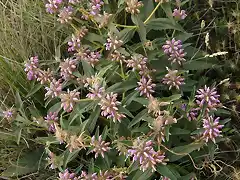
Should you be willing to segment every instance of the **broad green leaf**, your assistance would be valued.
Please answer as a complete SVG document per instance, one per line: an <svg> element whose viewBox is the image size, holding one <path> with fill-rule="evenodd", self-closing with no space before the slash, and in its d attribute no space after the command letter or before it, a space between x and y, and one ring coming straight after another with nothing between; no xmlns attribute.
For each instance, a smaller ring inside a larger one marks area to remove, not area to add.
<svg viewBox="0 0 240 180"><path fill-rule="evenodd" d="M141 10L140 16L141 15L143 15L144 18L142 19L147 19L152 12L154 8L154 4L152 0L143 0L144 7L142 12ZM155 14L153 14L151 18L152 19L156 18L155 17Z"/></svg>
<svg viewBox="0 0 240 180"><path fill-rule="evenodd" d="M105 39L103 38L104 37L97 34L93 33L88 32L90 33L87 33L87 35L83 37L86 39L91 42L101 42L99 43L103 44L105 43Z"/></svg>
<svg viewBox="0 0 240 180"><path fill-rule="evenodd" d="M140 97L136 98L134 98L134 102L135 101L145 106L148 105L149 102L148 99Z"/></svg>
<svg viewBox="0 0 240 180"><path fill-rule="evenodd" d="M132 180L147 180L152 176L153 172L152 173L151 169L149 169L145 171L144 172L140 170L137 171L133 177Z"/></svg>
<svg viewBox="0 0 240 180"><path fill-rule="evenodd" d="M139 92L138 91L134 91L132 92L127 96L126 96L122 102L122 105L126 105L127 106L128 105L138 96Z"/></svg>
<svg viewBox="0 0 240 180"><path fill-rule="evenodd" d="M183 28L178 23L174 22L167 18L157 18L152 20L147 23L147 29L150 30L163 30L170 29L179 31L184 32L185 32Z"/></svg>
<svg viewBox="0 0 240 180"><path fill-rule="evenodd" d="M34 85L34 86L29 92L26 97L27 98L33 95L43 87L42 84L39 83L39 84Z"/></svg>
<svg viewBox="0 0 240 180"><path fill-rule="evenodd" d="M165 12L167 17L172 21L174 21L174 17L173 19L171 4L169 3L162 3L161 6L164 11Z"/></svg>
<svg viewBox="0 0 240 180"><path fill-rule="evenodd" d="M75 158L76 158L80 150L75 150L72 152L71 153L68 149L64 152L63 165L64 169L68 168L67 167L67 164L73 160Z"/></svg>
<svg viewBox="0 0 240 180"><path fill-rule="evenodd" d="M172 127L170 130L171 135L179 135L190 134L191 132L191 131L184 129Z"/></svg>
<svg viewBox="0 0 240 180"><path fill-rule="evenodd" d="M143 110L135 116L135 119L134 117L130 123L129 122L128 128L130 128L142 120L144 116L145 117L148 113L147 114L147 109L145 109Z"/></svg>
<svg viewBox="0 0 240 180"><path fill-rule="evenodd" d="M140 38L143 44L146 40L146 34L147 36L145 25L141 19L140 20L139 16L133 15L131 17L133 22L138 26L137 30Z"/></svg>
<svg viewBox="0 0 240 180"><path fill-rule="evenodd" d="M119 35L119 39L123 41L123 44L125 44L129 41L131 40L135 33L136 29L137 28L125 28L124 30L120 31Z"/></svg>
<svg viewBox="0 0 240 180"><path fill-rule="evenodd" d="M176 147L171 149L172 152L177 153L175 154L169 154L168 157L170 161L171 162L172 162L176 161L180 159L188 154L189 154L194 151L200 148L204 145L204 142L196 142L183 146Z"/></svg>
<svg viewBox="0 0 240 180"><path fill-rule="evenodd" d="M23 102L19 93L20 92L16 92L15 101L16 108L21 109L23 105Z"/></svg>
<svg viewBox="0 0 240 180"><path fill-rule="evenodd" d="M195 177L196 177L195 173L190 173L186 175L179 178L177 179L180 180L191 180Z"/></svg>
<svg viewBox="0 0 240 180"><path fill-rule="evenodd" d="M181 98L183 96L180 94L175 94L169 97L165 97L160 99L160 101L169 102L175 101Z"/></svg>
<svg viewBox="0 0 240 180"><path fill-rule="evenodd" d="M61 109L61 102L59 102L57 103L51 107L49 108L48 113L51 112L59 112Z"/></svg>
<svg viewBox="0 0 240 180"><path fill-rule="evenodd" d="M134 118L134 117L131 112L126 109L125 107L121 106L119 106L119 112L120 112L132 118Z"/></svg>
<svg viewBox="0 0 240 180"><path fill-rule="evenodd" d="M85 75L89 77L93 75L94 75L94 71L92 67L89 63L85 61L81 61L82 63L83 68Z"/></svg>
<svg viewBox="0 0 240 180"><path fill-rule="evenodd" d="M156 169L157 169L157 173L158 172L163 176L170 178L172 180L177 180L180 175L179 175L175 169L173 169L173 167L169 165L158 165Z"/></svg>
<svg viewBox="0 0 240 180"><path fill-rule="evenodd" d="M219 66L215 64L217 63L212 62L208 62L203 60L201 61L191 60L193 61L189 61L183 64L183 68L186 70L201 70L208 69Z"/></svg>
<svg viewBox="0 0 240 180"><path fill-rule="evenodd" d="M43 155L44 153L44 149L42 148L38 148L38 149L32 152L29 152L23 155L18 161L11 164L11 166L2 173L2 176L9 177L17 177L25 175L31 173L37 172L38 170L43 168L44 163L44 159Z"/></svg>
<svg viewBox="0 0 240 180"><path fill-rule="evenodd" d="M92 133L95 128L97 122L98 116L99 118L100 112L101 110L99 106L97 107L96 108L91 114L89 117L88 122L87 128L88 128L89 133Z"/></svg>

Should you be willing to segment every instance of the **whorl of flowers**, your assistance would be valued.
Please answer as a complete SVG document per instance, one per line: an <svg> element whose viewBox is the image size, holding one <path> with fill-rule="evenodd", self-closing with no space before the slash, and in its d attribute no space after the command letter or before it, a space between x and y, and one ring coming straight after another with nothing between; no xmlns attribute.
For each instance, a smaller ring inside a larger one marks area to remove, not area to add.
<svg viewBox="0 0 240 180"><path fill-rule="evenodd" d="M92 99L98 99L102 98L105 92L105 91L104 87L102 87L97 83L95 84L91 87L87 88L89 89L89 92L86 96L87 98Z"/></svg>
<svg viewBox="0 0 240 180"><path fill-rule="evenodd" d="M76 4L81 2L81 0L69 0L67 1L71 4Z"/></svg>
<svg viewBox="0 0 240 180"><path fill-rule="evenodd" d="M59 142L61 144L67 141L68 133L64 130L59 127L58 124L54 123L55 127L56 132L55 130L55 136L56 138Z"/></svg>
<svg viewBox="0 0 240 180"><path fill-rule="evenodd" d="M110 20L113 15L113 14L106 13L104 10L103 14L104 15L100 14L96 17L95 18L96 20L99 24L99 28L101 28L105 27L109 24Z"/></svg>
<svg viewBox="0 0 240 180"><path fill-rule="evenodd" d="M38 56L33 56L35 57L31 57L27 63L25 65L25 72L27 72L27 76L28 80L32 80L37 79L37 78L39 74L39 67L38 69L39 64L38 60Z"/></svg>
<svg viewBox="0 0 240 180"><path fill-rule="evenodd" d="M14 113L15 112L11 109L7 109L9 110L3 111L3 118L4 118L9 121L12 120Z"/></svg>
<svg viewBox="0 0 240 180"><path fill-rule="evenodd" d="M98 180L98 178L97 173L87 174L87 172L83 171L82 172L80 176L80 180Z"/></svg>
<svg viewBox="0 0 240 180"><path fill-rule="evenodd" d="M169 90L171 90L172 87L174 87L178 89L179 89L179 85L180 87L181 85L186 83L184 83L184 78L181 78L183 77L176 75L178 74L178 70L171 70L168 68L167 67L168 72L163 79L163 84L165 84L169 86Z"/></svg>
<svg viewBox="0 0 240 180"><path fill-rule="evenodd" d="M127 63L127 67L133 68L133 70L143 70L147 68L147 61L148 59L140 54L134 54L134 55L130 57L132 58L125 61Z"/></svg>
<svg viewBox="0 0 240 180"><path fill-rule="evenodd" d="M102 0L91 0L90 5L91 9L90 12L93 16L95 16L99 14L101 10L101 8L104 3Z"/></svg>
<svg viewBox="0 0 240 180"><path fill-rule="evenodd" d="M131 149L128 150L128 154L133 157L133 161L135 162L135 161L139 163L140 165L140 169L143 171L148 170L146 169L150 168L153 170L151 171L156 171L156 168L157 164L161 163L162 164L166 164L165 161L165 153L158 151L156 152L153 148L153 143L150 139L149 141L140 140L140 138L137 138L137 139L134 143Z"/></svg>
<svg viewBox="0 0 240 180"><path fill-rule="evenodd" d="M45 159L47 160L49 165L50 165L50 169L55 169L56 168L55 161L56 161L55 154L53 152L49 152L48 155L49 156Z"/></svg>
<svg viewBox="0 0 240 180"><path fill-rule="evenodd" d="M56 13L59 9L59 7L63 1L64 0L48 0L48 3L44 6L46 7L46 11L51 14Z"/></svg>
<svg viewBox="0 0 240 180"><path fill-rule="evenodd" d="M97 62L99 62L100 58L101 58L101 54L98 52L90 51L88 48L83 54L83 60L84 60L89 63L93 68L94 66Z"/></svg>
<svg viewBox="0 0 240 180"><path fill-rule="evenodd" d="M84 133L80 134L79 136L74 135L70 136L70 140L69 138L66 148L67 147L71 153L73 150L85 148L85 140L83 134Z"/></svg>
<svg viewBox="0 0 240 180"><path fill-rule="evenodd" d="M94 152L95 154L95 158L97 158L99 154L104 158L104 153L110 150L111 148L109 147L110 143L111 142L106 142L102 140L102 136L100 135L97 140L95 136L94 135L91 139L91 143L90 144L93 148L94 149L90 152Z"/></svg>
<svg viewBox="0 0 240 180"><path fill-rule="evenodd" d="M77 90L70 91L68 88L67 92L63 93L60 95L61 101L61 106L66 112L70 112L72 111L74 106L79 99L80 92L77 92Z"/></svg>
<svg viewBox="0 0 240 180"><path fill-rule="evenodd" d="M111 52L111 60L114 61L123 61L121 62L125 61L125 58L127 58L118 51L116 49L115 52L114 50L112 54Z"/></svg>
<svg viewBox="0 0 240 180"><path fill-rule="evenodd" d="M102 97L100 102L99 103L100 106L102 111L101 114L103 116L107 117L108 119L112 118L114 123L116 120L120 122L121 122L121 119L125 117L125 115L118 112L118 107L116 107L122 103L118 101L117 100L117 94L115 94L112 92L108 94L107 94L103 97Z"/></svg>
<svg viewBox="0 0 240 180"><path fill-rule="evenodd" d="M77 180L80 178L76 177L76 174L74 173L70 173L68 169L67 168L64 172L60 172L59 175L59 180Z"/></svg>
<svg viewBox="0 0 240 180"><path fill-rule="evenodd" d="M118 39L118 38L117 36L113 36L109 31L107 41L104 45L106 46L106 50L113 50L111 49L115 50L120 47L123 43L123 41Z"/></svg>
<svg viewBox="0 0 240 180"><path fill-rule="evenodd" d="M54 98L55 97L59 97L62 91L62 87L61 80L58 80L58 81L55 79L54 79L50 82L50 86L49 87L45 87L46 91L47 91L45 95L45 97L50 97Z"/></svg>
<svg viewBox="0 0 240 180"><path fill-rule="evenodd" d="M187 16L186 11L185 10L175 9L174 8L173 15L174 17L178 19L184 20Z"/></svg>
<svg viewBox="0 0 240 180"><path fill-rule="evenodd" d="M197 90L197 95L194 97L198 98L196 99L196 103L200 106L200 108L204 107L205 104L206 106L206 111L215 110L216 110L216 108L219 104L220 103L219 98L220 96L221 95L217 94L216 88L213 88L207 87L205 84L204 88Z"/></svg>
<svg viewBox="0 0 240 180"><path fill-rule="evenodd" d="M135 0L125 0L127 5L126 9L125 7L126 12L133 14L139 14L140 12L140 8L143 7L143 3L141 1Z"/></svg>
<svg viewBox="0 0 240 180"><path fill-rule="evenodd" d="M40 81L41 85L42 84L50 83L53 79L53 73L48 67L47 71L43 70L40 70L38 74L37 81Z"/></svg>
<svg viewBox="0 0 240 180"><path fill-rule="evenodd" d="M221 118L218 117L214 119L213 116L208 116L204 119L203 120L203 127L205 131L204 130L203 136L206 142L208 142L210 138L215 144L215 138L219 137L221 132L221 128L222 129L224 125L220 125L219 123L219 119Z"/></svg>
<svg viewBox="0 0 240 180"><path fill-rule="evenodd" d="M66 80L67 80L74 77L73 75L72 75L74 71L75 71L77 67L77 63L76 59L68 58L63 61L65 62L61 62L59 66L60 68L60 73L62 77Z"/></svg>
<svg viewBox="0 0 240 180"><path fill-rule="evenodd" d="M137 82L138 86L136 89L137 90L140 92L140 96L144 96L143 95L149 98L151 95L151 94L155 92L154 89L156 86L156 84L152 83L152 79L147 77L144 77L144 76L139 80L141 81Z"/></svg>
<svg viewBox="0 0 240 180"><path fill-rule="evenodd" d="M168 102L161 102L156 98L155 98L152 96L150 96L149 99L149 103L147 107L148 111L148 113L152 113L155 117L157 117L163 113L160 108L162 107L171 104Z"/></svg>
<svg viewBox="0 0 240 180"><path fill-rule="evenodd" d="M46 121L48 125L48 130L51 132L55 132L56 131L54 123L56 123L58 120L58 116L57 112L49 112L46 117L43 118L46 120Z"/></svg>
<svg viewBox="0 0 240 180"><path fill-rule="evenodd" d="M72 20L73 10L74 9L70 6L66 7L62 7L64 8L60 10L58 16L59 18L57 19L60 23L64 24L62 23L66 23Z"/></svg>
<svg viewBox="0 0 240 180"><path fill-rule="evenodd" d="M191 108L187 114L187 117L189 121L196 120L198 116L198 113L199 109L197 108L192 108L192 110Z"/></svg>
<svg viewBox="0 0 240 180"><path fill-rule="evenodd" d="M163 45L163 49L165 54L169 56L169 61L170 59L171 63L177 63L181 65L183 61L187 61L183 58L185 57L185 53L183 48L182 47L182 42L179 40L176 41L174 38L171 40L167 40L165 45Z"/></svg>
<svg viewBox="0 0 240 180"><path fill-rule="evenodd" d="M88 29L86 27L82 27L76 34L72 34L71 42L70 40L68 43L68 47L69 45L68 51L71 52L79 50L79 49L81 46L81 41L84 36L88 33Z"/></svg>

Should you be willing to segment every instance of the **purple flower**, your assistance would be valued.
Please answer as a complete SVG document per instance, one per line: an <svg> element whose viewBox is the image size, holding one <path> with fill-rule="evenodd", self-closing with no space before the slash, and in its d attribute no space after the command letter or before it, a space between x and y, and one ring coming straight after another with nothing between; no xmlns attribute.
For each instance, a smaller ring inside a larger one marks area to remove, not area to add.
<svg viewBox="0 0 240 180"><path fill-rule="evenodd" d="M58 80L58 81L55 79L53 79L50 84L50 87L45 87L45 88L47 91L45 95L45 97L49 97L49 96L53 98L56 97L60 96L60 95L62 91L62 87L61 80Z"/></svg>
<svg viewBox="0 0 240 180"><path fill-rule="evenodd" d="M98 180L98 178L97 173L89 174L88 174L84 171L82 171L80 178L82 180Z"/></svg>
<svg viewBox="0 0 240 180"><path fill-rule="evenodd" d="M153 92L156 92L153 89L155 88L156 84L152 83L152 79L151 78L143 77L142 77L138 83L137 81L138 87L135 89L138 90L140 92L140 96L144 95L149 98Z"/></svg>
<svg viewBox="0 0 240 180"><path fill-rule="evenodd" d="M208 112L211 110L216 110L216 108L219 104L220 102L218 98L221 96L217 94L216 88L212 88L208 87L205 85L206 86L202 89L200 89L197 91L197 95L194 97L198 98L196 99L196 103L201 107L199 108L203 108L205 104L207 106L206 109L207 113Z"/></svg>
<svg viewBox="0 0 240 180"><path fill-rule="evenodd" d="M198 110L200 109L196 108L192 108L192 110L191 108L187 114L187 117L189 121L196 120L198 116Z"/></svg>
<svg viewBox="0 0 240 180"><path fill-rule="evenodd" d="M80 2L82 0L69 0L67 1L71 4L76 4Z"/></svg>
<svg viewBox="0 0 240 180"><path fill-rule="evenodd" d="M33 80L37 78L39 74L39 72L38 65L39 67L38 60L38 56L33 56L35 57L31 57L27 63L26 62L24 71L27 72L27 76L28 80Z"/></svg>
<svg viewBox="0 0 240 180"><path fill-rule="evenodd" d="M125 8L126 12L133 14L139 14L140 12L140 10L139 10L143 5L144 4L140 1L136 0L126 0L127 7Z"/></svg>
<svg viewBox="0 0 240 180"><path fill-rule="evenodd" d="M183 77L176 75L178 74L178 70L171 70L168 68L167 67L168 72L163 79L163 82L162 83L167 85L169 86L169 90L171 90L172 87L177 87L175 88L179 89L179 86L186 83L184 83L184 78L181 78Z"/></svg>
<svg viewBox="0 0 240 180"><path fill-rule="evenodd" d="M46 121L49 127L48 128L49 131L51 132L55 132L56 131L55 127L54 122L57 122L58 121L58 117L57 112L49 112L46 117L43 118L46 120Z"/></svg>
<svg viewBox="0 0 240 180"><path fill-rule="evenodd" d="M125 115L118 112L118 108L117 106L121 104L118 100L117 102L117 94L114 94L112 91L110 94L106 94L104 98L103 96L101 100L99 103L100 106L102 111L101 114L103 116L107 117L109 120L109 118L113 118L114 123L117 119L120 123L123 117L125 117Z"/></svg>
<svg viewBox="0 0 240 180"><path fill-rule="evenodd" d="M45 5L46 9L47 12L52 14L57 12L59 8L60 4L61 6L62 0L48 0L48 3Z"/></svg>
<svg viewBox="0 0 240 180"><path fill-rule="evenodd" d="M73 75L72 75L75 70L76 70L77 66L77 60L75 59L68 58L63 61L65 62L61 62L59 68L60 66L60 71L61 71L60 73L62 77L66 80L67 80L74 77Z"/></svg>
<svg viewBox="0 0 240 180"><path fill-rule="evenodd" d="M171 40L167 40L165 45L163 45L163 49L165 54L169 56L169 61L171 61L171 63L177 63L181 65L183 61L187 61L184 58L186 53L184 53L184 49L182 47L182 42L179 40L176 41L174 38L170 41Z"/></svg>
<svg viewBox="0 0 240 180"><path fill-rule="evenodd" d="M89 92L86 96L86 97L92 99L98 99L102 98L105 91L104 87L101 87L101 86L97 84L92 87L89 87L90 94Z"/></svg>
<svg viewBox="0 0 240 180"><path fill-rule="evenodd" d="M99 14L101 10L101 6L105 3L101 0L91 0L90 4L91 8L91 12L90 13L95 16Z"/></svg>
<svg viewBox="0 0 240 180"><path fill-rule="evenodd" d="M11 120L13 118L13 114L14 114L13 110L9 109L10 110L3 111L3 117L8 120Z"/></svg>
<svg viewBox="0 0 240 180"><path fill-rule="evenodd" d="M219 119L221 118L217 117L215 120L212 116L210 116L203 119L203 127L205 131L204 130L203 137L204 137L206 142L210 141L208 140L211 139L215 144L215 138L220 136L221 130L224 126L219 124Z"/></svg>
<svg viewBox="0 0 240 180"><path fill-rule="evenodd" d="M59 23L63 23L61 24L69 22L71 19L72 21L73 8L70 6L67 7L64 7L64 8L60 10L58 17L60 18L56 19L61 22Z"/></svg>
<svg viewBox="0 0 240 180"><path fill-rule="evenodd" d="M72 111L75 104L79 99L80 92L77 92L77 90L70 91L68 88L67 92L60 95L61 101L62 102L61 106L66 112L70 112Z"/></svg>
<svg viewBox="0 0 240 180"><path fill-rule="evenodd" d="M147 61L148 59L140 54L134 54L134 55L130 57L132 58L124 61L127 63L127 67L130 67L134 69L132 70L143 70L147 68Z"/></svg>
<svg viewBox="0 0 240 180"><path fill-rule="evenodd" d="M133 148L128 150L128 154L133 157L133 161L135 162L136 160L140 165L140 169L143 171L148 170L146 169L150 168L153 170L151 171L156 171L156 165L159 163L165 164L164 159L165 161L165 153L158 151L156 152L153 148L153 144L151 140L147 141L141 141L140 138L136 138L138 139L134 142Z"/></svg>
<svg viewBox="0 0 240 180"><path fill-rule="evenodd" d="M52 81L53 77L53 71L50 71L49 67L46 72L44 69L44 71L40 70L38 74L37 81L40 81L41 85L42 84L50 83Z"/></svg>
<svg viewBox="0 0 240 180"><path fill-rule="evenodd" d="M79 178L77 178L75 173L70 173L67 168L64 172L60 172L59 175L59 180L76 180Z"/></svg>
<svg viewBox="0 0 240 180"><path fill-rule="evenodd" d="M185 10L175 9L174 8L173 15L175 18L183 20L184 19L187 17L186 11Z"/></svg>
<svg viewBox="0 0 240 180"><path fill-rule="evenodd" d="M83 60L84 60L89 63L93 68L94 66L97 62L99 62L100 58L101 58L101 54L99 52L95 52L88 50L86 50L83 55Z"/></svg>
<svg viewBox="0 0 240 180"><path fill-rule="evenodd" d="M92 137L90 145L93 146L94 149L90 152L95 152L95 158L97 158L100 153L101 155L104 159L104 153L110 150L111 148L109 147L110 143L108 142L106 142L102 140L102 136L100 135L98 139L96 140L95 136Z"/></svg>
<svg viewBox="0 0 240 180"><path fill-rule="evenodd" d="M87 34L88 30L86 27L82 27L76 34L72 34L71 42L70 40L68 43L68 47L69 45L68 51L71 52L79 50L81 46L81 39Z"/></svg>
<svg viewBox="0 0 240 180"><path fill-rule="evenodd" d="M115 50L123 44L123 41L122 40L118 40L118 37L116 36L114 36L110 33L108 33L108 37L109 36L106 43L104 45L106 46L106 50L111 50L111 49Z"/></svg>

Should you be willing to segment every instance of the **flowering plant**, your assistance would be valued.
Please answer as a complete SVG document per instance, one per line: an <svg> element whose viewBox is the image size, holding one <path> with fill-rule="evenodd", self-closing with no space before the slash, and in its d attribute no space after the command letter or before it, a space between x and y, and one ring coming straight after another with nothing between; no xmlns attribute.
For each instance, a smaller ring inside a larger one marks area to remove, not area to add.
<svg viewBox="0 0 240 180"><path fill-rule="evenodd" d="M182 2L178 1L121 0L117 1L101 0L48 0L45 5L47 12L57 17L57 22L70 27L73 32L61 46L61 55L53 60L54 66L45 67L40 55L31 57L24 65L28 80L40 83L45 91L45 106L48 110L41 120L35 120L35 125L45 128L45 137L37 137L36 141L44 145L48 159L47 167L59 170L59 180L95 179L154 179L158 178L175 180L180 179L196 179L197 164L203 166L204 159L195 160L192 156L196 157L205 153L209 147L222 140L222 130L226 122L221 115L222 106L218 92L218 84L205 85L206 82L199 82L191 75L211 67L211 62L214 58L186 43L193 35L185 31L183 27L184 21L187 16L187 11L183 10ZM13 112L6 110L3 114L7 120L13 118ZM22 115L20 109L18 117ZM184 164L187 168L180 165Z"/></svg>

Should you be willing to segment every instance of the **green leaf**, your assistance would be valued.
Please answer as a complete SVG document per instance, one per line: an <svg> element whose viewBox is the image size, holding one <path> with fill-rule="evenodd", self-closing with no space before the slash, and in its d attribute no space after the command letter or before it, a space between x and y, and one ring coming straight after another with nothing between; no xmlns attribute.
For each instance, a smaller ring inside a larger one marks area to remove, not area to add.
<svg viewBox="0 0 240 180"><path fill-rule="evenodd" d="M134 91L132 92L127 96L126 96L122 102L122 105L126 105L127 106L128 105L138 96L139 92L138 91Z"/></svg>
<svg viewBox="0 0 240 180"><path fill-rule="evenodd" d="M184 32L185 32L183 28L178 23L174 22L167 18L157 18L152 20L147 23L147 30L163 30L170 29L179 31Z"/></svg>
<svg viewBox="0 0 240 180"><path fill-rule="evenodd" d="M145 171L144 172L140 170L137 171L132 179L133 180L147 180L152 176L153 172L152 173L151 169L149 169Z"/></svg>
<svg viewBox="0 0 240 180"><path fill-rule="evenodd" d="M39 84L34 85L34 86L27 95L26 98L27 98L33 95L43 87L42 84L39 83Z"/></svg>
<svg viewBox="0 0 240 180"><path fill-rule="evenodd" d="M177 180L179 176L179 175L174 168L169 165L158 165L156 169L157 169L157 173L158 172L163 176L170 178L172 180Z"/></svg>
<svg viewBox="0 0 240 180"><path fill-rule="evenodd" d="M215 67L217 67L216 63L212 62L202 61L204 60L200 61L192 60L193 61L189 61L183 64L183 68L186 70L200 70L209 69Z"/></svg>
<svg viewBox="0 0 240 180"><path fill-rule="evenodd" d="M89 133L92 133L95 128L97 122L98 116L99 118L100 112L101 110L99 106L91 113L90 117L89 115L88 124L87 126Z"/></svg>
<svg viewBox="0 0 240 180"><path fill-rule="evenodd" d="M85 61L81 61L82 63L83 68L85 75L89 77L93 75L94 75L94 71L92 67L89 63Z"/></svg>
<svg viewBox="0 0 240 180"><path fill-rule="evenodd" d="M134 101L139 103L145 106L148 105L149 102L148 99L140 97L136 98L135 97Z"/></svg>
<svg viewBox="0 0 240 180"><path fill-rule="evenodd" d="M138 26L137 30L140 38L143 44L146 40L146 34L147 36L145 25L143 21L138 17L140 16L132 15L131 17L133 22Z"/></svg>
<svg viewBox="0 0 240 180"><path fill-rule="evenodd" d="M105 39L103 38L104 37L97 34L88 32L86 36L84 36L85 39L91 42L101 42L99 43L104 44L105 43Z"/></svg>
<svg viewBox="0 0 240 180"><path fill-rule="evenodd" d="M132 118L133 118L135 117L131 114L132 113L125 108L126 107L120 106L119 106L119 112L120 112L127 115Z"/></svg>
<svg viewBox="0 0 240 180"><path fill-rule="evenodd" d="M2 173L2 176L9 177L17 177L22 176L27 174L36 172L40 169L43 168L44 158L43 159L44 148L38 148L38 149L32 152L29 152L23 155L17 162L13 163L11 163L11 166Z"/></svg>
<svg viewBox="0 0 240 180"><path fill-rule="evenodd" d="M49 108L48 113L51 112L59 112L61 109L61 102L59 102L57 103L51 107Z"/></svg>
<svg viewBox="0 0 240 180"><path fill-rule="evenodd" d="M169 102L175 101L180 99L182 96L181 94L175 94L169 97L165 97L160 99L160 101Z"/></svg>
<svg viewBox="0 0 240 180"><path fill-rule="evenodd" d="M170 161L171 162L172 162L176 161L180 159L188 154L192 153L191 152L196 150L200 148L204 145L204 142L196 142L183 146L176 147L170 150L172 151L177 154L172 154L172 153L168 155L168 157ZM176 155L178 154L183 154L181 155Z"/></svg>
<svg viewBox="0 0 240 180"><path fill-rule="evenodd" d="M142 120L144 116L145 117L148 113L147 114L147 109L145 109L143 110L135 116L135 119L134 117L130 123L129 122L128 128L130 128Z"/></svg>
<svg viewBox="0 0 240 180"><path fill-rule="evenodd" d="M77 157L78 154L80 150L76 150L72 152L71 153L68 149L64 152L63 165L64 169L68 168L67 167L67 164Z"/></svg>
<svg viewBox="0 0 240 180"><path fill-rule="evenodd" d="M177 179L180 180L190 180L195 177L196 177L195 173L190 173L187 175L183 176Z"/></svg>
<svg viewBox="0 0 240 180"><path fill-rule="evenodd" d="M123 41L123 44L125 44L129 41L131 40L135 33L136 29L137 28L125 28L124 30L120 31L119 35L119 39Z"/></svg>
<svg viewBox="0 0 240 180"><path fill-rule="evenodd" d="M140 16L141 15L143 15L144 18L142 19L147 19L147 18L152 12L154 8L154 4L152 0L143 0L144 7L142 12L141 10ZM151 18L154 19L155 18L155 14L153 14Z"/></svg>
<svg viewBox="0 0 240 180"><path fill-rule="evenodd" d="M171 135L184 135L192 133L191 132L191 131L184 129L172 127L170 130Z"/></svg>
<svg viewBox="0 0 240 180"><path fill-rule="evenodd" d="M21 109L23 105L23 102L19 93L20 92L16 92L15 102L16 108Z"/></svg>
<svg viewBox="0 0 240 180"><path fill-rule="evenodd" d="M173 19L171 4L169 3L165 3L161 4L161 6L164 11L165 12L167 17L172 21L174 21L174 17Z"/></svg>

